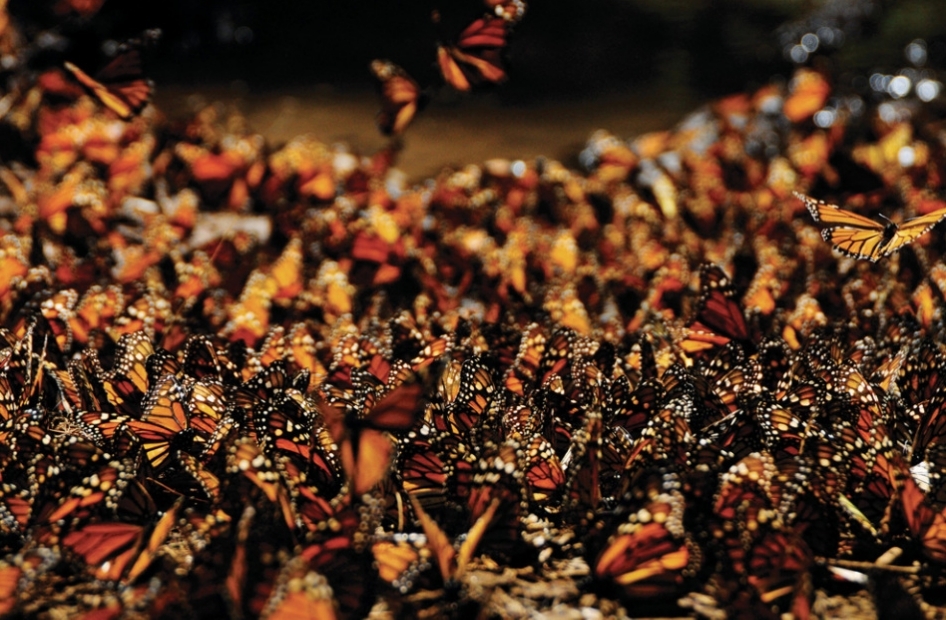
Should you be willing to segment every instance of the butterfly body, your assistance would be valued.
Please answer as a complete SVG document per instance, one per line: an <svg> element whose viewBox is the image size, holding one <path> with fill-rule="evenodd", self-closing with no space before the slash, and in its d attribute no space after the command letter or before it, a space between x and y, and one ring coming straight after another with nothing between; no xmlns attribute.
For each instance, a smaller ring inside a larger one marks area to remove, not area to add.
<svg viewBox="0 0 946 620"><path fill-rule="evenodd" d="M814 221L830 225L822 230L822 237L840 252L855 258L862 258L874 262L895 252L920 237L946 217L946 207L905 221L900 224L893 222L881 223L855 213L796 192L795 196L804 202Z"/></svg>

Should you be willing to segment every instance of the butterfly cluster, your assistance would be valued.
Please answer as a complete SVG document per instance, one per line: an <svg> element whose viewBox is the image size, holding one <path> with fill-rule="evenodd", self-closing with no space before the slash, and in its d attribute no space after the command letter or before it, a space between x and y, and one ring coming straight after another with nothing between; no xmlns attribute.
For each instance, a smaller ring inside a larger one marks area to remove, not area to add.
<svg viewBox="0 0 946 620"><path fill-rule="evenodd" d="M127 115L78 73L72 97L55 90L58 69L9 96L3 127L31 156L0 168L0 614L93 616L362 617L371 611L407 618L506 614L509 600L537 615L557 604L595 605L605 614L636 613L809 617L826 596L864 586L882 598L895 589L922 611L936 604L946 558L944 247L937 230L922 236L943 210L944 161L926 115L887 117L874 108L822 128L812 117L834 102L830 80L803 68L790 83L716 101L671 130L625 140L597 132L581 153L582 173L553 160L487 161L409 187L393 167L390 149L367 158L304 136L275 148L214 106L182 124L167 124L149 107ZM882 209L904 223L892 228L846 214ZM808 215L825 222L828 241L876 262L835 255ZM838 195L851 188L844 210L794 195ZM862 229L866 246L846 247L850 227ZM456 44L443 53L458 62L475 47ZM499 20L518 5L492 2ZM905 149L915 154L907 166L891 155Z"/></svg>

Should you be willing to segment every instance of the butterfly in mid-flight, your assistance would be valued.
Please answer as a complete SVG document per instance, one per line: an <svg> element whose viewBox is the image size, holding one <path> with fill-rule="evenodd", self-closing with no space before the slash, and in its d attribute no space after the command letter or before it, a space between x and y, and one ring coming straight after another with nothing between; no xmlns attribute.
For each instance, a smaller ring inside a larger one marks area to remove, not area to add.
<svg viewBox="0 0 946 620"><path fill-rule="evenodd" d="M839 251L849 256L866 259L873 262L898 251L921 236L946 217L946 208L939 209L924 215L907 220L899 224L889 221L882 223L831 204L795 192L795 196L804 202L815 222L830 225L822 230L822 237Z"/></svg>
<svg viewBox="0 0 946 620"><path fill-rule="evenodd" d="M65 61L64 66L80 84L90 92L107 108L124 120L130 119L142 110L150 101L153 89L151 81L144 77L142 70L141 49L154 43L162 35L159 29L153 29L144 32L140 37L128 41L120 46L114 58L93 77L72 63Z"/></svg>
<svg viewBox="0 0 946 620"><path fill-rule="evenodd" d="M377 117L377 124L383 134L389 136L399 136L409 124L426 101L419 86L401 67L389 61L377 59L370 64L370 69L379 82L379 90L382 101L382 108Z"/></svg>
<svg viewBox="0 0 946 620"><path fill-rule="evenodd" d="M501 53L507 44L508 26L503 18L486 16L476 20L459 34L454 45L438 45L438 64L444 80L458 91L469 92L474 84L485 83L498 83L506 80L506 72L502 65Z"/></svg>

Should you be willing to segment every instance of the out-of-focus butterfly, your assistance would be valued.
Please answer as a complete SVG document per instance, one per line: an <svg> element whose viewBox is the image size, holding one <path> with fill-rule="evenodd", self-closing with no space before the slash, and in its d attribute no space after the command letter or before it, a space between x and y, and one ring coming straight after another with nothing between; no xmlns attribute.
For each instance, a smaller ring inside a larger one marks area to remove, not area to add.
<svg viewBox="0 0 946 620"><path fill-rule="evenodd" d="M75 14L82 18L89 18L95 15L99 10L106 0L58 0L52 8L59 16L65 16L71 14Z"/></svg>
<svg viewBox="0 0 946 620"><path fill-rule="evenodd" d="M370 65L370 69L379 82L379 91L382 107L376 118L377 125L383 134L389 136L398 136L403 132L426 102L426 99L416 81L401 67L387 60L375 59Z"/></svg>
<svg viewBox="0 0 946 620"><path fill-rule="evenodd" d="M435 558L444 582L460 581L463 577L484 534L491 523L501 502L495 497L486 509L475 522L458 548L451 544L447 536L440 527L423 509L418 501L412 497L411 499L415 512L427 538L428 547Z"/></svg>
<svg viewBox="0 0 946 620"><path fill-rule="evenodd" d="M867 259L874 262L901 249L921 236L946 217L946 208L936 210L921 216L910 219L898 224L889 220L884 224L855 213L796 192L795 196L804 202L814 221L830 225L821 231L823 238L839 251L851 257Z"/></svg>
<svg viewBox="0 0 946 620"><path fill-rule="evenodd" d="M70 549L85 561L89 569L98 580L115 581L122 579L127 583L133 582L151 563L176 523L178 503L159 518L153 527L121 522L98 522L92 523L71 532L63 538L63 545Z"/></svg>
<svg viewBox="0 0 946 620"><path fill-rule="evenodd" d="M468 92L473 84L485 82L497 83L506 79L506 72L502 65L501 53L507 42L507 26L504 18L487 16L476 20L461 32L454 45L438 45L438 64L444 80L458 91Z"/></svg>
<svg viewBox="0 0 946 620"><path fill-rule="evenodd" d="M114 58L93 77L72 63L67 61L64 66L82 86L89 90L104 105L123 119L129 119L141 111L148 103L152 95L153 85L143 74L140 47L160 37L160 30L149 30L144 33L141 38L130 41L122 45Z"/></svg>
<svg viewBox="0 0 946 620"><path fill-rule="evenodd" d="M334 440L340 447L342 465L352 482L352 489L355 495L361 495L376 485L384 476L390 465L394 445L384 431L405 431L414 426L422 409L421 386L415 383L408 383L397 386L375 402L368 404L367 413L363 415L349 407L347 412L343 412L326 403L322 408L326 424Z"/></svg>
<svg viewBox="0 0 946 620"><path fill-rule="evenodd" d="M518 23L525 14L527 7L526 3L522 0L483 0L486 7L497 16L512 24Z"/></svg>

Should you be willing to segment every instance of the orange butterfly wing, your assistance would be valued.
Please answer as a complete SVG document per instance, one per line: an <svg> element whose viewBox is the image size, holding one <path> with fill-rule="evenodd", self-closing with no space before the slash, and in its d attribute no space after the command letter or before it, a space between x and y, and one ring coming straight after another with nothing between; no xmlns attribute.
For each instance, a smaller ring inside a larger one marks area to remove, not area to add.
<svg viewBox="0 0 946 620"><path fill-rule="evenodd" d="M462 92L467 92L471 89L471 85L464 72L454 59L448 49L442 46L438 46L437 55L438 64L442 75L445 81L455 89Z"/></svg>
<svg viewBox="0 0 946 620"><path fill-rule="evenodd" d="M946 217L946 209L942 209L905 221L899 226L893 223L882 224L871 219L833 205L817 200L796 192L795 196L804 202L814 221L831 225L822 231L822 236L838 250L850 256L875 261L891 254L917 239Z"/></svg>
<svg viewBox="0 0 946 620"><path fill-rule="evenodd" d="M121 118L127 120L142 110L150 100L153 92L152 83L142 76L140 52L135 48L128 48L117 56L97 74L94 78L72 63L66 61L65 68L104 105Z"/></svg>
<svg viewBox="0 0 946 620"><path fill-rule="evenodd" d="M445 81L457 90L465 92L470 90L473 83L478 82L498 83L506 79L506 72L502 66L501 51L506 45L507 28L505 20L500 17L483 17L475 21L460 33L454 46L438 46L438 64Z"/></svg>
<svg viewBox="0 0 946 620"><path fill-rule="evenodd" d="M439 526L423 509L419 501L412 496L411 501L418 519L427 538L428 545L436 558L444 583L456 575L456 551L446 535Z"/></svg>
<svg viewBox="0 0 946 620"><path fill-rule="evenodd" d="M395 136L400 135L411 122L419 110L421 103L421 92L417 83L400 67L386 60L375 60L370 65L372 72L380 82L380 92L382 100L382 108L376 119L379 128L384 135Z"/></svg>

